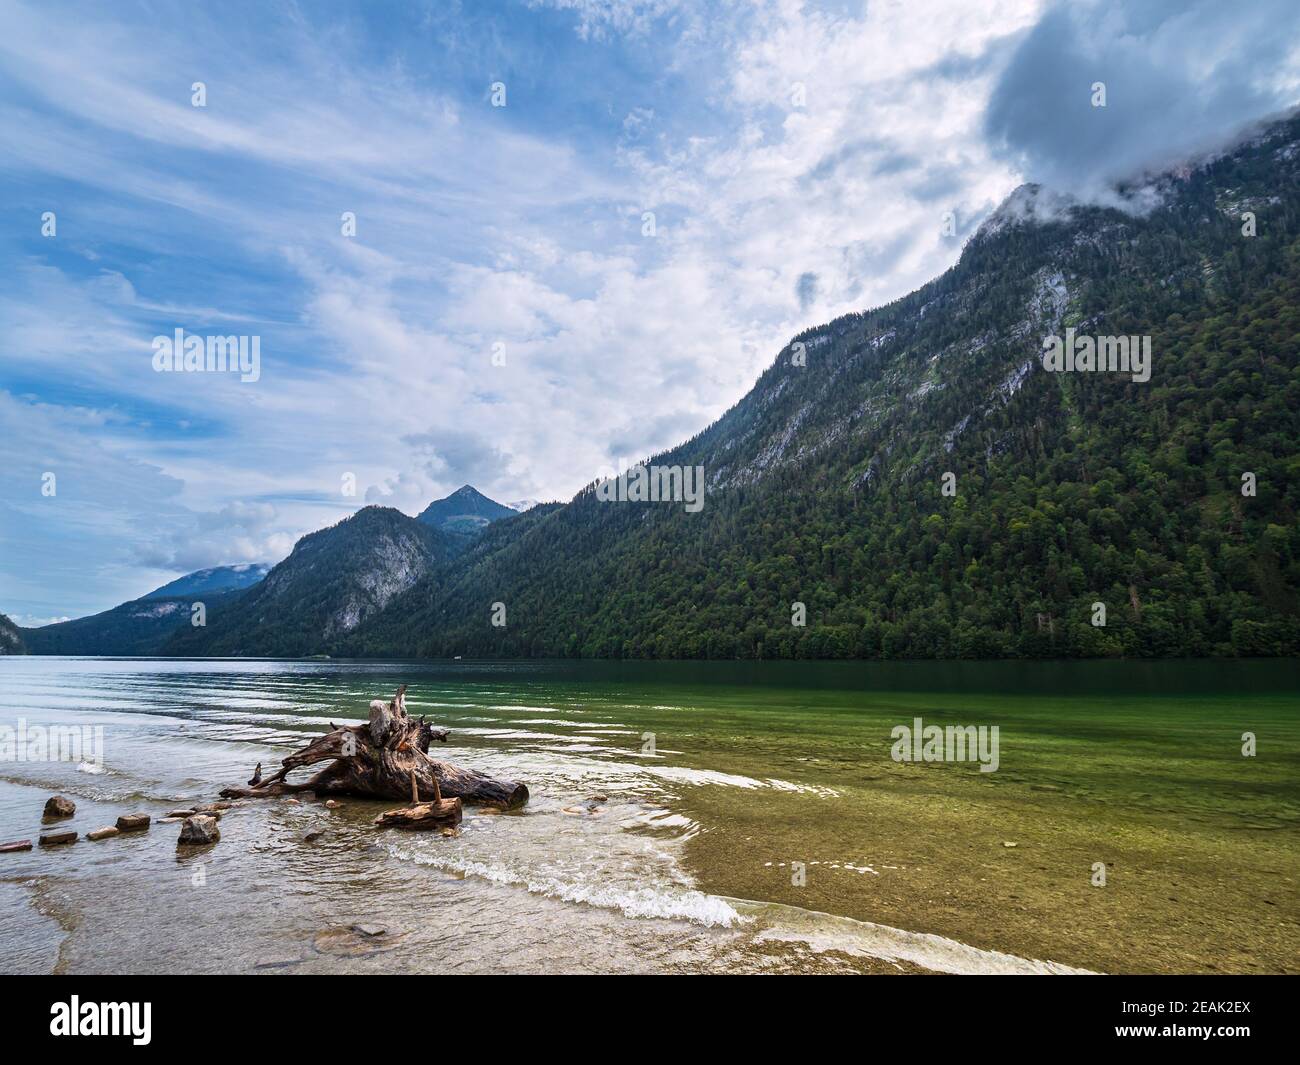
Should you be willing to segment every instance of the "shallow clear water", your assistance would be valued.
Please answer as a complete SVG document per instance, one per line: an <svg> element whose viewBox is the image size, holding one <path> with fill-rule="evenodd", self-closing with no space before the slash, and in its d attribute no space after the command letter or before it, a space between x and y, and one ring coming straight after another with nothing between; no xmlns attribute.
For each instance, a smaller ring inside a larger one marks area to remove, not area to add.
<svg viewBox="0 0 1300 1065"><path fill-rule="evenodd" d="M215 848L177 854L178 824L155 824L144 834L0 856L0 969L7 972L228 971L974 972L989 971L1296 971L1300 910L1300 690L1296 662L983 664L417 663L67 659L0 658L0 724L103 726L103 761L0 761L0 841L37 837L44 798L62 792L79 805L68 826L84 833L133 810L160 816L181 803L207 801L337 720L363 717L369 700L408 682L408 706L452 731L439 757L528 784L533 798L522 813L467 812L459 837L377 832L369 822L386 804L346 799L337 811L313 801L249 800L226 813ZM891 729L921 716L926 723L1000 726L1000 768L990 774L969 763L904 764L890 758ZM373 940L348 929L359 921L387 929ZM1257 734L1258 755L1241 757L1242 732ZM1106 886L1093 886L1095 863L1106 863Z"/></svg>

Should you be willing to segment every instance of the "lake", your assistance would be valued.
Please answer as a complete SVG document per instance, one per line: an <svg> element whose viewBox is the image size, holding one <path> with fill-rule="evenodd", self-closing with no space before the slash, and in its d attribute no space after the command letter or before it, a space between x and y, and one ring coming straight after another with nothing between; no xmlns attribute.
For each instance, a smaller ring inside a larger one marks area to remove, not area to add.
<svg viewBox="0 0 1300 1065"><path fill-rule="evenodd" d="M1295 972L1300 970L1300 665L1294 661L997 663L387 662L0 657L0 725L102 727L102 759L0 762L0 842L38 836L44 799L57 791L78 803L69 827L84 833L137 810L160 817L179 804L211 801L337 720L364 718L369 701L408 683L408 708L451 730L432 755L529 785L527 808L503 814L467 808L459 836L381 832L369 822L392 802L249 799L225 813L216 847L178 854L176 823L103 841L0 855L0 970L7 972L1070 972ZM898 761L894 729L922 724L998 729L997 771L983 773L977 761ZM1243 733L1255 736L1256 754L1243 757ZM383 935L356 933L354 924L381 926Z"/></svg>

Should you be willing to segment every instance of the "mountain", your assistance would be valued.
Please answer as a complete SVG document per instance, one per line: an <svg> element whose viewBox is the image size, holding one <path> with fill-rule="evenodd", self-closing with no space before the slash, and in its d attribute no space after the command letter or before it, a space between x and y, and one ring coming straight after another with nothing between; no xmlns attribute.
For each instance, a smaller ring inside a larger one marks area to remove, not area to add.
<svg viewBox="0 0 1300 1065"><path fill-rule="evenodd" d="M445 630L471 617L488 626L493 603L503 601L488 588L501 559L513 556L516 550L531 560L555 549L548 539L536 540L538 529L546 526L550 518L569 509L561 503L540 504L527 512L485 528L458 557L395 598L386 609L373 615L334 646L335 653L362 657L401 654L412 657L428 656L427 634ZM539 564L535 574L530 566L518 579L539 581L539 588L563 594L543 577L547 565ZM510 622L510 608L507 604L507 626ZM557 565L566 561L555 554Z"/></svg>
<svg viewBox="0 0 1300 1065"><path fill-rule="evenodd" d="M22 655L27 653L20 629L5 615L0 614L0 655Z"/></svg>
<svg viewBox="0 0 1300 1065"><path fill-rule="evenodd" d="M1068 202L1032 185L1019 190L969 241L955 267L903 299L799 334L738 404L701 434L651 461L658 465L703 465L707 476L706 505L696 514L677 504L599 501L590 485L568 505L536 509L482 534L453 566L415 585L351 633L342 645L354 653L394 655L881 658L1274 655L1300 652L1300 118L1292 116L1220 155L1116 193L1149 206L1144 212ZM1043 341L1068 329L1087 335L1150 338L1150 380L1108 372L1048 372ZM489 624L493 602L506 605L507 625ZM806 609L806 625L791 624L798 602Z"/></svg>
<svg viewBox="0 0 1300 1065"><path fill-rule="evenodd" d="M149 656L158 652L175 631L192 623L194 603L201 602L207 619L237 599L240 593L264 577L269 567L258 564L241 564L200 570L177 579L137 599L98 614L22 631L29 654Z"/></svg>
<svg viewBox="0 0 1300 1065"><path fill-rule="evenodd" d="M489 498L467 484L448 496L430 503L418 516L417 520L447 532L462 533L477 533L494 521L515 515L516 511Z"/></svg>
<svg viewBox="0 0 1300 1065"><path fill-rule="evenodd" d="M540 501L531 499L512 501L505 504L510 510L521 513L540 505Z"/></svg>
<svg viewBox="0 0 1300 1065"><path fill-rule="evenodd" d="M1021 187L976 231L953 269L903 299L799 333L733 409L691 440L648 461L655 466L702 467L708 486L702 510L676 503L604 502L591 484L567 504L542 504L518 513L465 486L414 518L374 506L307 537L256 585L206 597L207 626L187 626L190 597L147 597L88 619L17 632L32 653L154 653L162 640L166 654L720 658L935 658L1282 655L1300 652L1300 117L1294 115L1215 157L1116 191L1116 207L1075 203L1035 185ZM1045 339L1084 336L1150 343L1150 373L1051 372L1044 364Z"/></svg>
<svg viewBox="0 0 1300 1065"><path fill-rule="evenodd" d="M40 627L20 629L29 654L147 656L156 654L175 631L191 624L194 604L200 601L191 596L160 598L152 594L94 615ZM243 594L241 590L206 593L201 601L208 619Z"/></svg>
<svg viewBox="0 0 1300 1065"><path fill-rule="evenodd" d="M369 506L333 526L302 537L286 560L273 567L262 581L240 595L238 601L209 618L206 627L178 630L163 651L176 655L295 656L325 652L371 614L381 611L392 599L451 560L460 548L454 539L443 532L389 507Z"/></svg>
<svg viewBox="0 0 1300 1065"><path fill-rule="evenodd" d="M262 580L270 570L269 565L244 563L202 569L179 578L147 594L143 599L160 599L189 596L193 597L248 588Z"/></svg>

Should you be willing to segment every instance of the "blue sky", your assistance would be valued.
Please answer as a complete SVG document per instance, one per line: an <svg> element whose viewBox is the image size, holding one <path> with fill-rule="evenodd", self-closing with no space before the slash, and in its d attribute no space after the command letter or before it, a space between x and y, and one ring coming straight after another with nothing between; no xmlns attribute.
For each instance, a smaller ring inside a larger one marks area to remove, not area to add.
<svg viewBox="0 0 1300 1065"><path fill-rule="evenodd" d="M399 3L0 3L0 265L0 610L27 624L102 610L203 565L284 558L297 537L375 501L412 512L468 481L499 500L567 498L606 466L652 453L700 430L736 401L796 330L903 295L953 263L963 238L1022 180L1043 178L1086 196L1137 167L1215 145L1237 128L1297 99L1297 5L1104 1L1058 7L1043 0L940 2L589 0ZM261 378L154 372L151 341L175 331L260 337ZM1106 112L1079 108L1091 82L1105 76L1116 86ZM192 83L205 83L206 107L192 106ZM340 233L343 212L356 214L356 236ZM492 106L492 83L505 84L506 106ZM947 211L959 221L956 239L941 231ZM42 495L43 474L56 474L56 494Z"/></svg>

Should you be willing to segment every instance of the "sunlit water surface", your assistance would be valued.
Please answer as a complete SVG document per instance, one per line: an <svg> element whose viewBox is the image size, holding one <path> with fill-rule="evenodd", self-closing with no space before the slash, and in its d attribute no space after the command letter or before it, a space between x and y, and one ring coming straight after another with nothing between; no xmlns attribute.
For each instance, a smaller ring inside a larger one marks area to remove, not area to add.
<svg viewBox="0 0 1300 1065"><path fill-rule="evenodd" d="M221 820L221 843L199 851L177 851L178 824L156 824L146 833L0 856L0 970L7 972L837 972L1296 971L1300 852L1300 689L1295 662L998 664L411 663L30 658L0 658L0 724L103 726L103 760L0 762L0 842L39 835L43 801L57 791L78 803L68 826L84 833L137 810L161 817L175 806L209 800L339 720L363 717L369 700L409 683L408 708L451 730L438 757L527 784L533 797L524 811L502 814L468 808L458 837L377 831L370 820L389 804L346 799L333 811L311 798L242 801ZM926 723L1000 726L1000 769L989 774L970 764L906 765L890 759L890 729L920 716ZM1258 755L1242 757L1242 732L1257 734ZM385 929L375 937L353 931L357 923Z"/></svg>

